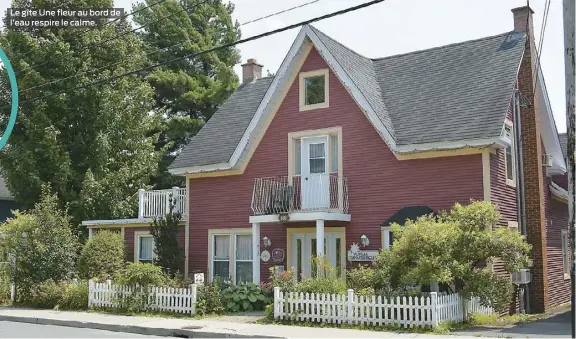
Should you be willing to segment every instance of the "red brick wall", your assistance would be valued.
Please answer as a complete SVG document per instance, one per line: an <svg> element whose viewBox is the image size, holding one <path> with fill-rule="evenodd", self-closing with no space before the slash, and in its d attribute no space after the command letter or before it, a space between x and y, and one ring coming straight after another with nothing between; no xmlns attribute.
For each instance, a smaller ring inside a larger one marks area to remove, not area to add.
<svg viewBox="0 0 576 339"><path fill-rule="evenodd" d="M330 108L299 112L298 95L298 80L294 81L271 124L254 154L243 175L191 179L189 192L190 214L190 272L197 270L208 271L208 229L227 228L250 228L249 216L253 214L250 207L254 178L274 176L286 176L288 171L288 146L287 136L289 132L343 126L343 174L348 180L351 221L346 227L347 248L353 242L359 242L361 234L366 234L370 240L370 249L380 248L381 241L380 224L405 205L427 205L434 209L448 209L456 202L467 203L471 199L483 200L482 171L481 154L464 156L398 161L332 71L330 77ZM286 248L286 225L261 224L261 238L265 235L271 239L273 248ZM313 49L300 71L309 71L328 67L317 51ZM262 264L261 274L263 281L267 276L267 265ZM315 226L309 222L308 227Z"/></svg>

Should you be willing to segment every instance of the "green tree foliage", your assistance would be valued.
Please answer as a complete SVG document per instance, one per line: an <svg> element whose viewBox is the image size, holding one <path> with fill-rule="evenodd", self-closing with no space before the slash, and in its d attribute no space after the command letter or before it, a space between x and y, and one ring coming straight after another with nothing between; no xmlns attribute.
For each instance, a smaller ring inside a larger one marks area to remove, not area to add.
<svg viewBox="0 0 576 339"><path fill-rule="evenodd" d="M179 230L182 226L179 225L182 218L182 213L174 211L175 205L174 200L170 196L169 211L166 215L154 219L150 226L150 232L154 239L156 257L153 262L162 268L164 272L174 277L182 268L183 264L184 254L178 243L177 238Z"/></svg>
<svg viewBox="0 0 576 339"><path fill-rule="evenodd" d="M141 41L133 34L117 35L131 30L130 24L123 19L99 28L89 29L38 29L23 31L4 29L0 32L0 46L7 54L17 75L21 102L35 98L50 96L21 106L16 124L7 146L0 153L2 171L11 192L25 208L30 208L39 200L42 185L48 183L57 195L61 207L68 203L75 225L86 219L111 219L133 216L136 206L136 191L146 185L157 170L158 159L154 147L157 136L150 132L156 124L151 112L154 102L152 89L144 78L134 75L75 90L70 89L95 81L138 69L148 64ZM14 0L12 7L67 8L113 8L113 0ZM6 71L0 72L0 94L9 95ZM9 110L4 109L0 111L0 123L7 120ZM61 90L66 92L50 97Z"/></svg>
<svg viewBox="0 0 576 339"><path fill-rule="evenodd" d="M155 111L164 120L158 127L161 134L157 141L157 149L165 152L159 167L159 173L155 180L156 188L167 188L181 184L181 178L172 177L165 170L179 151L213 114L222 103L228 98L238 85L238 79L232 68L239 61L239 52L234 46L196 57L170 63L147 74L147 79L155 90ZM137 33L147 47L147 52L151 53L150 62L157 63L192 54L232 42L240 38L240 31L238 23L233 23L231 16L235 6L231 3L220 0L169 0L140 11L134 15L134 21L140 25L153 23ZM144 0L136 8L142 8L157 2L157 0ZM178 44L172 48L166 48Z"/></svg>
<svg viewBox="0 0 576 339"><path fill-rule="evenodd" d="M124 266L124 259L126 255L124 240L120 233L107 230L100 230L90 239L86 243L83 248L79 258L77 268L79 273L82 278L89 279L97 277L107 278L119 270Z"/></svg>
<svg viewBox="0 0 576 339"><path fill-rule="evenodd" d="M416 221L407 221L405 226L393 225L395 242L390 250L383 251L375 264L379 269L387 271L393 288L400 288L407 285L426 284L437 282L449 284L455 291L467 296L472 293L481 298L481 302L487 304L490 300L495 309L502 310L508 306L511 300L511 283L508 276L499 276L484 267L486 262L497 257L508 274L527 265L531 246L525 242L522 235L507 228L496 227L501 217L494 205L487 202L473 202L468 205L455 204L451 210L442 214L437 218L430 216L421 217Z"/></svg>
<svg viewBox="0 0 576 339"><path fill-rule="evenodd" d="M78 238L72 230L70 219L65 211L58 207L58 201L55 195L50 194L45 190L39 203L31 210L25 213L15 211L15 216L0 226L0 232L3 236L0 241L0 248L16 255L16 279L19 286L25 289L33 284L43 282L51 279L56 282L68 279L72 277L79 247Z"/></svg>
<svg viewBox="0 0 576 339"><path fill-rule="evenodd" d="M115 281L120 284L125 285L137 285L145 287L152 286L163 286L171 281L162 271L161 268L149 263L128 263L126 267L119 271L115 276Z"/></svg>

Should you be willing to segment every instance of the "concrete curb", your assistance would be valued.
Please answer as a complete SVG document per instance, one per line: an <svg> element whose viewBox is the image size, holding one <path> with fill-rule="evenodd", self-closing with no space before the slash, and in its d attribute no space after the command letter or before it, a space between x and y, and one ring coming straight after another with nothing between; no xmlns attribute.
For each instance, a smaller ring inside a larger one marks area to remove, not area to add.
<svg viewBox="0 0 576 339"><path fill-rule="evenodd" d="M45 325L50 325L92 329L148 335L171 337L190 338L270 338L287 339L286 337L276 336L260 336L245 334L238 334L207 331L200 329L185 329L163 328L157 328L134 325L129 325L107 324L102 323L54 319L4 315L0 315L0 321L5 321L25 323Z"/></svg>

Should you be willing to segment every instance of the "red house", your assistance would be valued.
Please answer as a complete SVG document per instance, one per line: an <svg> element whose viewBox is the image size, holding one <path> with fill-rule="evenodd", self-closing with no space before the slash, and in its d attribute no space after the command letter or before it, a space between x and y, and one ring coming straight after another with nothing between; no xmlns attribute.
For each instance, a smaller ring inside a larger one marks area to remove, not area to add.
<svg viewBox="0 0 576 339"><path fill-rule="evenodd" d="M178 189L180 207L186 214L181 240L186 253L185 274L203 272L209 280L216 276L230 277L232 281L266 281L271 267L295 267L299 274L310 275L309 256L324 254L340 272L353 261L368 261L379 249L391 245L390 223L449 208L456 202L467 203L472 199L490 201L498 205L502 214L501 226L519 230L534 247L528 298L533 312L569 301L569 266L566 164L540 67L536 67L536 52L532 26L527 37L526 26L532 24L530 7L513 9L514 30L499 35L391 57L370 59L353 51L311 26L303 26L275 77L261 77L262 67L253 58L243 65L243 83L196 136L169 167L172 174L186 176L186 190ZM119 221L85 221L89 229L114 228L122 230L132 258L143 261L151 259L153 245L146 231L154 206L164 206L168 192L141 192L139 218ZM496 271L501 270L497 260L489 265Z"/></svg>

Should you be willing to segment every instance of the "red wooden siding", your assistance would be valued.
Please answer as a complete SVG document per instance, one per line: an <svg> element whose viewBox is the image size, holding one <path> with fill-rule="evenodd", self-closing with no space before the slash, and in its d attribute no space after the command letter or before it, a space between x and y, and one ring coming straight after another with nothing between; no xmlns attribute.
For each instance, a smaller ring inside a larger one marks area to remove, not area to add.
<svg viewBox="0 0 576 339"><path fill-rule="evenodd" d="M229 228L250 228L249 217L252 213L250 206L254 179L259 177L284 176L288 175L288 133L292 132L342 126L343 144L343 174L348 180L351 221L346 227L347 248L354 242L359 242L361 234L366 234L370 240L370 249L380 248L381 242L380 224L404 206L427 205L436 210L449 208L456 202L468 203L470 199L483 200L482 171L481 154L438 158L398 161L333 72L330 72L330 108L299 112L298 89L298 78L291 86L275 117L254 154L243 175L191 179L189 188L190 220L190 272L208 270L208 229ZM271 239L273 248L286 248L286 225L261 224L261 238L265 235ZM329 67L317 51L312 50L300 71L310 71ZM263 281L268 277L267 264L262 263L261 276ZM307 227L315 227L310 222Z"/></svg>

